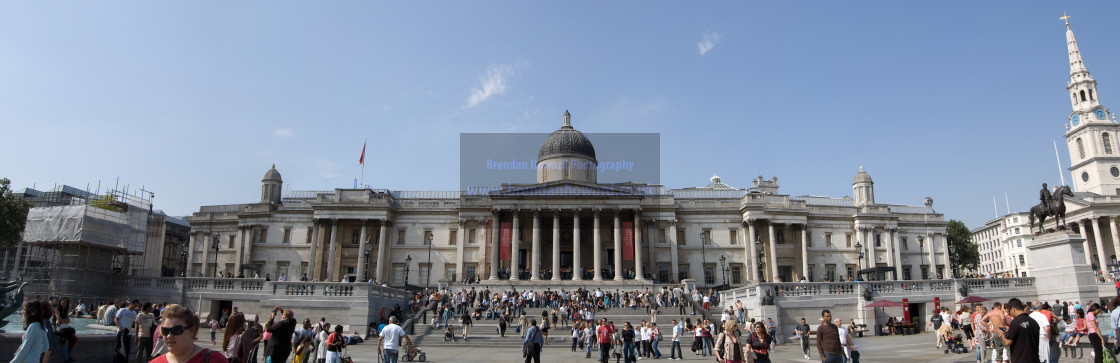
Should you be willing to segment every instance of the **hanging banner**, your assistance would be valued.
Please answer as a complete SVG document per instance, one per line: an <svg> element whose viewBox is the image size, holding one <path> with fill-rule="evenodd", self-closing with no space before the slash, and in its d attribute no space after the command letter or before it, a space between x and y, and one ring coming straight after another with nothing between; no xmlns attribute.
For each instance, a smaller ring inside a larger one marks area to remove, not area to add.
<svg viewBox="0 0 1120 363"><path fill-rule="evenodd" d="M907 298L903 298L902 301L903 317L904 321L909 322L911 319L909 304L909 303Z"/></svg>
<svg viewBox="0 0 1120 363"><path fill-rule="evenodd" d="M634 260L634 237L633 222L629 221L622 222L622 246L623 260L629 261Z"/></svg>
<svg viewBox="0 0 1120 363"><path fill-rule="evenodd" d="M939 311L940 311L941 306L940 305L940 298L938 297L934 297L934 310Z"/></svg>
<svg viewBox="0 0 1120 363"><path fill-rule="evenodd" d="M501 231L500 232L500 260L505 261L509 261L511 258L511 230L512 224L508 221L502 221L500 224Z"/></svg>

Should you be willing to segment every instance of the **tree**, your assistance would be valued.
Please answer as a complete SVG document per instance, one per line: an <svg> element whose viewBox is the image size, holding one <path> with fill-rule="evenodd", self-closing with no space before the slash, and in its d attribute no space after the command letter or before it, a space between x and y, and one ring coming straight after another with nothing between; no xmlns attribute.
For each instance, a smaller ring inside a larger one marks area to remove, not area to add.
<svg viewBox="0 0 1120 363"><path fill-rule="evenodd" d="M956 220L950 220L946 228L948 246L951 252L949 257L951 266L962 271L973 271L977 269L980 261L980 258L977 245L971 242L971 232L963 222Z"/></svg>
<svg viewBox="0 0 1120 363"><path fill-rule="evenodd" d="M22 233L26 225L27 218L31 203L13 194L10 188L10 180L3 177L0 181L0 248L4 249L16 247L22 239Z"/></svg>

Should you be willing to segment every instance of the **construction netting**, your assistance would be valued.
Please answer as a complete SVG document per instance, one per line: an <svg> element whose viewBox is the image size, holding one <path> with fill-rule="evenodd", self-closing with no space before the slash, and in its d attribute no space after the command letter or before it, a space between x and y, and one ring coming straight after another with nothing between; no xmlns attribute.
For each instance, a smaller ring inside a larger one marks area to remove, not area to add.
<svg viewBox="0 0 1120 363"><path fill-rule="evenodd" d="M148 208L124 207L123 211L104 209L93 204L62 206L40 207L30 208L23 238L26 243L47 243L54 242L87 243L109 248L120 248L132 253L143 253L147 224Z"/></svg>

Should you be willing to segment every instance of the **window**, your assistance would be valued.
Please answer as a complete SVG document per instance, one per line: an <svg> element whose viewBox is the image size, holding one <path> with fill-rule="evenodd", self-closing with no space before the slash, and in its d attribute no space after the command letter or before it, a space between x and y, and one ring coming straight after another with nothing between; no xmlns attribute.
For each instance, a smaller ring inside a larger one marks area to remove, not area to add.
<svg viewBox="0 0 1120 363"><path fill-rule="evenodd" d="M1020 227L1019 229L1018 227L1014 229L1014 233L1016 234L1020 234Z"/></svg>
<svg viewBox="0 0 1120 363"><path fill-rule="evenodd" d="M774 239L775 239L776 244L784 244L786 243L784 239L784 231L780 230L776 230L775 233Z"/></svg>
<svg viewBox="0 0 1120 363"><path fill-rule="evenodd" d="M855 278L855 274L856 266L854 265L850 264L846 265L846 274L845 278L852 277L850 278Z"/></svg>
<svg viewBox="0 0 1120 363"><path fill-rule="evenodd" d="M903 280L911 280L911 266L903 266L903 277L902 275Z"/></svg>
<svg viewBox="0 0 1120 363"><path fill-rule="evenodd" d="M306 233L306 239L305 243L308 244L312 243L313 227L308 227Z"/></svg>
<svg viewBox="0 0 1120 363"><path fill-rule="evenodd" d="M1079 158L1085 158L1085 151L1083 142L1081 138L1076 138L1076 142L1078 149L1079 154Z"/></svg>
<svg viewBox="0 0 1120 363"><path fill-rule="evenodd" d="M678 277L677 281L683 281L684 279L688 279L688 271L689 265L685 264L680 264L682 265L678 265Z"/></svg>
<svg viewBox="0 0 1120 363"><path fill-rule="evenodd" d="M880 234L874 234L874 239L875 247L882 247L882 235Z"/></svg>
<svg viewBox="0 0 1120 363"><path fill-rule="evenodd" d="M466 267L465 265L466 272L466 276L464 277L470 278L474 278L476 274L476 270L477 266L473 265L467 265Z"/></svg>
<svg viewBox="0 0 1120 363"><path fill-rule="evenodd" d="M569 164L570 163L566 161L564 162L563 163L563 179L570 179Z"/></svg>
<svg viewBox="0 0 1120 363"><path fill-rule="evenodd" d="M392 280L394 285L400 285L405 283L404 277L405 269L405 264L393 264L393 278Z"/></svg>
<svg viewBox="0 0 1120 363"><path fill-rule="evenodd" d="M406 230L404 229L399 229L398 231L397 244L401 245L405 244L406 236Z"/></svg>
<svg viewBox="0 0 1120 363"><path fill-rule="evenodd" d="M457 230L450 230L448 244L453 246L458 244L457 243Z"/></svg>
<svg viewBox="0 0 1120 363"><path fill-rule="evenodd" d="M737 245L738 239L737 230L735 229L730 229L729 232L729 240L731 245Z"/></svg>
<svg viewBox="0 0 1120 363"><path fill-rule="evenodd" d="M1103 145L1104 153L1108 154L1112 154L1112 150L1110 138L1108 133L1107 132L1102 134L1102 143Z"/></svg>
<svg viewBox="0 0 1120 363"><path fill-rule="evenodd" d="M908 250L907 238L906 237L902 237L904 238L901 238L901 246L903 250Z"/></svg>
<svg viewBox="0 0 1120 363"><path fill-rule="evenodd" d="M685 233L685 228L679 228L677 232L676 241L678 245L684 245L686 244Z"/></svg>
<svg viewBox="0 0 1120 363"><path fill-rule="evenodd" d="M424 231L424 237L422 243L423 245L427 245L431 243L434 239L434 232L429 229Z"/></svg>
<svg viewBox="0 0 1120 363"><path fill-rule="evenodd" d="M468 244L472 245L476 243L476 229L469 229L468 232Z"/></svg>
<svg viewBox="0 0 1120 363"><path fill-rule="evenodd" d="M288 244L292 243L291 242L291 236L292 228L287 226L284 230L284 236L283 243Z"/></svg>
<svg viewBox="0 0 1120 363"><path fill-rule="evenodd" d="M739 264L732 264L730 267L730 271L731 283L736 284L740 284L743 282L742 273L743 269L743 265Z"/></svg>
<svg viewBox="0 0 1120 363"><path fill-rule="evenodd" d="M448 280L453 283L459 281L459 277L457 273L455 264L445 264L445 271L444 278Z"/></svg>
<svg viewBox="0 0 1120 363"><path fill-rule="evenodd" d="M1019 265L1021 266L1025 265L1025 259L1024 255L1019 255Z"/></svg>
<svg viewBox="0 0 1120 363"><path fill-rule="evenodd" d="M351 235L350 244L352 245L356 245L360 243L360 230L358 229L354 229L356 230L351 231Z"/></svg>
<svg viewBox="0 0 1120 363"><path fill-rule="evenodd" d="M234 247L236 236L237 235L230 235L228 239L228 247L229 249L233 249Z"/></svg>
<svg viewBox="0 0 1120 363"><path fill-rule="evenodd" d="M836 265L834 264L830 264L826 265L826 274L825 278L829 281L835 281L837 280L836 271Z"/></svg>
<svg viewBox="0 0 1120 363"><path fill-rule="evenodd" d="M716 283L715 272L715 268L714 264L709 264L704 266L704 277L705 283L709 285L713 285Z"/></svg>
<svg viewBox="0 0 1120 363"><path fill-rule="evenodd" d="M1073 101L1074 105L1075 104L1079 103L1076 92L1072 94L1071 94Z"/></svg>
<svg viewBox="0 0 1120 363"><path fill-rule="evenodd" d="M264 227L261 229L260 236L260 242L263 243L267 243L267 237L268 227Z"/></svg>
<svg viewBox="0 0 1120 363"><path fill-rule="evenodd" d="M285 277L287 274L289 265L289 261L278 261L277 264L276 270L273 276L275 278L273 279L278 279L281 273L285 273Z"/></svg>
<svg viewBox="0 0 1120 363"><path fill-rule="evenodd" d="M667 244L668 242L667 238L666 237L666 229L662 228L658 229L657 240L658 240L658 244ZM666 280L661 280L664 281L668 281Z"/></svg>
<svg viewBox="0 0 1120 363"><path fill-rule="evenodd" d="M833 247L834 247L831 233L826 233L825 235L826 247L832 248Z"/></svg>
<svg viewBox="0 0 1120 363"><path fill-rule="evenodd" d="M845 237L846 245L847 248L851 248L852 246L852 238L851 234L845 233Z"/></svg>
<svg viewBox="0 0 1120 363"><path fill-rule="evenodd" d="M927 265L922 265L921 267L920 265L921 271L921 279L929 279L929 266Z"/></svg>
<svg viewBox="0 0 1120 363"><path fill-rule="evenodd" d="M1013 223L1018 223L1018 217L1013 217Z"/></svg>
<svg viewBox="0 0 1120 363"><path fill-rule="evenodd" d="M668 265L660 264L658 272L658 280L662 283L666 283L670 281L669 274L670 276L670 270Z"/></svg>
<svg viewBox="0 0 1120 363"><path fill-rule="evenodd" d="M1020 240L1017 240L1017 247L1023 247L1022 244L1022 239L1018 239Z"/></svg>
<svg viewBox="0 0 1120 363"><path fill-rule="evenodd" d="M300 271L301 276L306 275L308 272L309 263L307 262L301 262Z"/></svg>
<svg viewBox="0 0 1120 363"><path fill-rule="evenodd" d="M713 245L711 229L707 228L706 228L702 230L703 240L702 242L706 245Z"/></svg>
<svg viewBox="0 0 1120 363"><path fill-rule="evenodd" d="M1093 89L1090 89L1088 90L1089 94L1089 98L1090 100L1094 100Z"/></svg>
<svg viewBox="0 0 1120 363"><path fill-rule="evenodd" d="M418 264L418 271L416 283L419 284L426 284L430 282L429 278L430 264Z"/></svg>
<svg viewBox="0 0 1120 363"><path fill-rule="evenodd" d="M1086 94L1084 90L1082 90L1080 91L1081 101L1086 101Z"/></svg>

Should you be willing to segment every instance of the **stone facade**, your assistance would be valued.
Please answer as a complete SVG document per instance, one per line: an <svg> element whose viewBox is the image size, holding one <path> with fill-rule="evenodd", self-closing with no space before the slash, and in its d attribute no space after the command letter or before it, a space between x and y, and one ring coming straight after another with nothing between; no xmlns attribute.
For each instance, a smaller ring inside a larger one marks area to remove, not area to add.
<svg viewBox="0 0 1120 363"><path fill-rule="evenodd" d="M190 276L214 276L219 272L277 278L283 272L291 282L306 273L311 280L372 279L398 286L406 283L426 287L477 276L485 283L518 284L547 279L556 284L571 280L604 280L640 284L696 279L698 286L744 286L752 281L840 280L863 270L879 279L920 279L948 275L944 216L934 211L928 197L924 207L876 203L871 176L861 167L852 184L854 199L780 194L777 178L753 180L750 188L733 188L714 177L708 186L679 189L644 183L598 184L594 176L539 172L537 183L509 184L480 193L467 191L395 191L379 189L343 189L293 192L278 200L282 179L274 167L262 178L262 197L259 203L205 206L188 218L191 224ZM595 162L594 149L565 115L564 126L546 140L538 159ZM533 265L553 274L513 273Z"/></svg>

